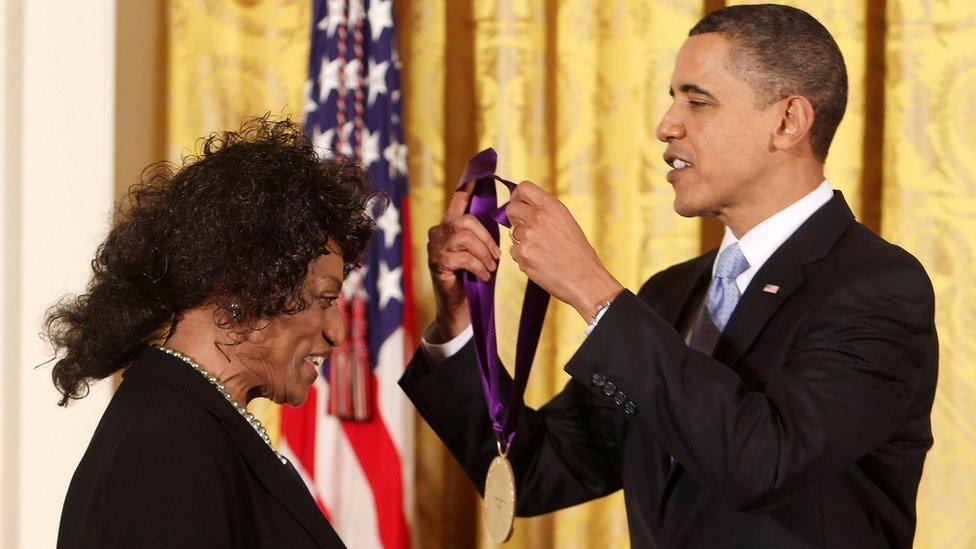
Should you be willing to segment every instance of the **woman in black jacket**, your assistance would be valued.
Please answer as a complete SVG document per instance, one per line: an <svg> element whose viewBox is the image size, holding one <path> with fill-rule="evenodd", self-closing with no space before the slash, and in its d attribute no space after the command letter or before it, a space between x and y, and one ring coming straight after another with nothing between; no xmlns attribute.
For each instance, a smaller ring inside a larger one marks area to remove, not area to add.
<svg viewBox="0 0 976 549"><path fill-rule="evenodd" d="M106 410L68 490L60 524L58 547L342 547L341 541L317 507L294 467L274 449L261 423L244 409L256 396L295 406L302 404L327 355L340 343L344 330L336 304L346 274L356 265L374 224L367 211L371 200L359 168L343 160L321 160L296 123L265 118L247 121L240 131L210 135L199 157L188 158L176 172L163 163L145 172L143 183L133 188L93 262L94 275L84 295L65 299L48 313L47 333L60 357L53 370L54 383L62 395L61 405L86 395L89 384L122 370L123 381Z"/></svg>

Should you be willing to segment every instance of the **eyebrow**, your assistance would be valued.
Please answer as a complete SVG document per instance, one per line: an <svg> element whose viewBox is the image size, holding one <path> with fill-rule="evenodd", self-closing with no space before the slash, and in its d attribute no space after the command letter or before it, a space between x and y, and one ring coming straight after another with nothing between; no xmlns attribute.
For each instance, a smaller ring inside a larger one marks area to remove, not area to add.
<svg viewBox="0 0 976 549"><path fill-rule="evenodd" d="M329 287L341 288L343 284L343 280L333 276L329 275L324 277L324 280Z"/></svg>
<svg viewBox="0 0 976 549"><path fill-rule="evenodd" d="M685 94L690 93L694 93L705 96L712 99L715 99L715 97L712 93L701 87L695 84L687 83L680 86L680 91ZM671 97L675 96L673 88L669 88L669 93Z"/></svg>

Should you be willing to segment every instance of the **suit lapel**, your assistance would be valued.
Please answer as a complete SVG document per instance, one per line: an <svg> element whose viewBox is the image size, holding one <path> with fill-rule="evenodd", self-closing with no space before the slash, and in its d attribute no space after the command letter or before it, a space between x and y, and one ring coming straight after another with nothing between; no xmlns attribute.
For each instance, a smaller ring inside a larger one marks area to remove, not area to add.
<svg viewBox="0 0 976 549"><path fill-rule="evenodd" d="M319 509L304 483L289 469L289 465L283 464L246 421L206 380L179 359L152 347L147 347L132 365L143 364L136 374L131 366L126 375L132 373L164 383L206 409L223 425L253 474L282 505L309 533L315 541L335 540L329 547L341 545L340 540Z"/></svg>
<svg viewBox="0 0 976 549"><path fill-rule="evenodd" d="M833 198L816 212L805 222L778 248L757 273L741 298L714 350L713 357L724 364L734 368L743 355L747 352L779 307L805 283L804 265L823 258L827 254L854 219L850 210L839 191L835 191Z"/></svg>

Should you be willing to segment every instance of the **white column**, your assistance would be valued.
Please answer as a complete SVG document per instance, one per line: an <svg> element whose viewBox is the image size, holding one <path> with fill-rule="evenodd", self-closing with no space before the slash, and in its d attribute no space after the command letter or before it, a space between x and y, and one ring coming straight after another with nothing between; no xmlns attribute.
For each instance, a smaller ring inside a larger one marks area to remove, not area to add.
<svg viewBox="0 0 976 549"><path fill-rule="evenodd" d="M96 385L88 397L65 408L57 407L58 396L51 382L51 352L39 337L45 310L63 294L82 292L90 274L90 259L106 232L113 200L113 170L115 67L115 0L0 0L0 47L2 54L0 162L5 176L0 201L0 346L3 359L0 383L0 546L29 548L54 546L62 503L70 478L88 443L111 393L110 379Z"/></svg>

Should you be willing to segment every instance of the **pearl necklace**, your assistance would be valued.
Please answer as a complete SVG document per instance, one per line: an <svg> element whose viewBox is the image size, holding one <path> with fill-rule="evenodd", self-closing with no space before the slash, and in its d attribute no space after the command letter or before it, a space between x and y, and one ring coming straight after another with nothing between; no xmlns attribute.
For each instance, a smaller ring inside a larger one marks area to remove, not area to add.
<svg viewBox="0 0 976 549"><path fill-rule="evenodd" d="M210 374L189 357L173 349L160 345L154 345L160 350L183 361L207 379L219 392L249 424L266 444L271 449L282 464L287 464L287 459L273 447L270 437L258 418L254 416L232 398L232 397L225 389L224 385L215 377Z"/></svg>

